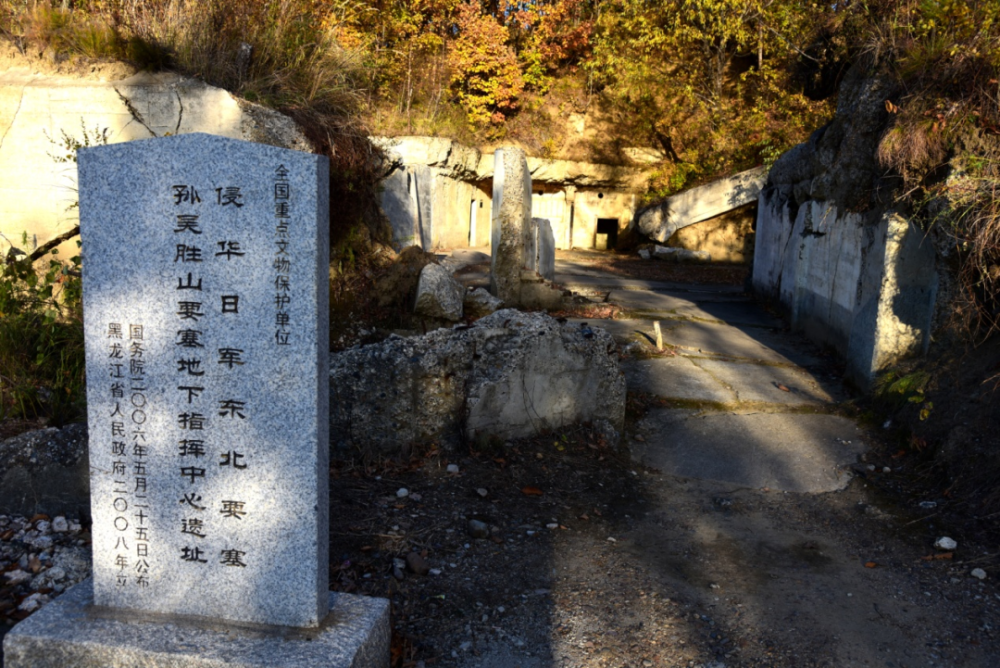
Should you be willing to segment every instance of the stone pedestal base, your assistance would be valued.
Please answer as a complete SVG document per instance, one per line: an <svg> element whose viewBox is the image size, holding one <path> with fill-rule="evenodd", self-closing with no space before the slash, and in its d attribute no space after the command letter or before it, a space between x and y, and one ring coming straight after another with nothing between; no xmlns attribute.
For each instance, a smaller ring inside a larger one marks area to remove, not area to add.
<svg viewBox="0 0 1000 668"><path fill-rule="evenodd" d="M306 668L325 666L332 668L388 668L390 659L389 601L382 599L330 593L330 613L318 629L307 629L223 624L206 620L126 612L93 607L92 581L86 580L13 628L4 639L4 668L104 668L121 666L155 668Z"/></svg>

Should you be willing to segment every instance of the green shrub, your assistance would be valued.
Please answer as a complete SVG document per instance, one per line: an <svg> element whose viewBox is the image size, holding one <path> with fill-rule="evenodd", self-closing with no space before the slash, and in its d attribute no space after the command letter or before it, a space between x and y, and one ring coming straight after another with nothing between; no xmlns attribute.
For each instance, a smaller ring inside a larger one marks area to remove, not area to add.
<svg viewBox="0 0 1000 668"><path fill-rule="evenodd" d="M0 419L44 417L56 425L71 421L82 415L84 403L84 358L79 255L64 263L54 259L59 250L54 248L37 260L7 241L9 247L0 270ZM37 266L47 259L47 266L40 272ZM28 240L25 234L21 245Z"/></svg>

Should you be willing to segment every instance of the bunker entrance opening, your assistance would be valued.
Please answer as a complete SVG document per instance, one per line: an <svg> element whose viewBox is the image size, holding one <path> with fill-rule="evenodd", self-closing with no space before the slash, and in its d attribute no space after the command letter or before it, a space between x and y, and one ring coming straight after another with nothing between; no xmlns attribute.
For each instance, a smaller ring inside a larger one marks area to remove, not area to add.
<svg viewBox="0 0 1000 668"><path fill-rule="evenodd" d="M598 250L612 250L616 248L618 232L618 228L619 220L612 218L598 218L596 227L595 242L595 248Z"/></svg>

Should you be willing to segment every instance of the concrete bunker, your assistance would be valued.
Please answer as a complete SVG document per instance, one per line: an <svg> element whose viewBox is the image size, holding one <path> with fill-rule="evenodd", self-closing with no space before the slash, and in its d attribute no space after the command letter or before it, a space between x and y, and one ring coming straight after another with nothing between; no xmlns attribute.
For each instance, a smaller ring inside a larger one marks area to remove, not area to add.
<svg viewBox="0 0 1000 668"><path fill-rule="evenodd" d="M382 147L393 162L393 169L383 182L381 204L393 230L393 244L398 250L416 244L426 250L487 247L490 243L490 212L492 205L494 156L446 139L423 137L394 138L374 138L373 142ZM643 187L643 171L637 168L527 157L532 182L531 217L550 220L556 249L596 248L599 233L615 239L633 225L638 196Z"/></svg>

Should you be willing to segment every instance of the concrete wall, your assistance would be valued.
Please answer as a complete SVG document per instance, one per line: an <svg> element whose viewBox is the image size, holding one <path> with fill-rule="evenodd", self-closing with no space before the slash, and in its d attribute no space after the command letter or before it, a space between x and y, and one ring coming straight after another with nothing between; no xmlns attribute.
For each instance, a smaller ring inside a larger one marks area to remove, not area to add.
<svg viewBox="0 0 1000 668"><path fill-rule="evenodd" d="M382 184L381 203L393 229L393 244L399 250L412 244L429 249L478 247L489 246L489 227L492 198L487 189L492 187L491 180L471 182L455 178L443 169L421 165L406 165L393 170ZM533 188L531 216L548 219L551 223L557 249L594 248L597 219L612 218L618 221L621 232L628 228L634 216L636 196L631 193L604 189L562 189L557 186L547 185L543 188ZM476 238L472 238L471 216L473 202L476 202Z"/></svg>
<svg viewBox="0 0 1000 668"><path fill-rule="evenodd" d="M572 229L572 248L594 248L598 218L609 218L617 220L620 233L629 227L634 216L636 197L633 193L605 190L581 190L576 193L574 205Z"/></svg>
<svg viewBox="0 0 1000 668"><path fill-rule="evenodd" d="M933 247L923 239L922 231L891 210L875 217L841 211L831 202L808 200L798 208L776 188L767 188L760 197L753 269L754 290L779 302L788 311L792 326L818 341L833 346L847 358L849 378L866 388L877 372L887 368L903 357L924 352L928 344L938 282Z"/></svg>
<svg viewBox="0 0 1000 668"><path fill-rule="evenodd" d="M685 249L705 251L709 253L712 262L737 263L749 262L753 257L754 222L756 217L756 206L751 206L679 229L668 240L666 246Z"/></svg>
<svg viewBox="0 0 1000 668"><path fill-rule="evenodd" d="M569 208L573 203L567 203L567 194L562 188L549 191L536 189L533 190L532 205L532 217L544 219L549 221L557 249L567 249L571 247Z"/></svg>
<svg viewBox="0 0 1000 668"><path fill-rule="evenodd" d="M138 74L122 80L112 81L40 74L26 66L0 71L0 232L20 248L23 232L28 234L27 252L77 225L76 208L69 208L76 200L76 163L58 163L52 158L67 153L55 143L63 133L82 141L84 127L92 137L107 127L109 144L157 135L202 132L307 150L311 147L291 120L272 111L238 100L225 91L172 74ZM72 241L62 245L60 258L76 254L76 245ZM130 112L121 96L128 99L143 122ZM6 253L6 244L0 238L0 253Z"/></svg>

